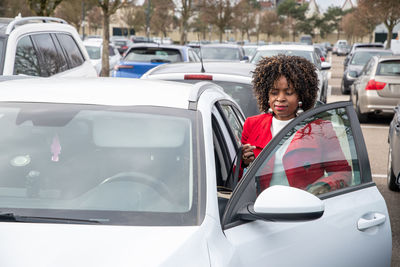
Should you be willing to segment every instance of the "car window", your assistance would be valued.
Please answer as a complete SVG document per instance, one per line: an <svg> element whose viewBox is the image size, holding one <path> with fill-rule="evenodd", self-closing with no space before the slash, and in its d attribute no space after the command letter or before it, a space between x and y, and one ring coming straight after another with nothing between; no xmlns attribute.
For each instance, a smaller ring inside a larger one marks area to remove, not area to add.
<svg viewBox="0 0 400 267"><path fill-rule="evenodd" d="M95 59L100 59L101 57L101 48L97 46L92 46L86 45L85 47L88 53L90 59L97 60Z"/></svg>
<svg viewBox="0 0 400 267"><path fill-rule="evenodd" d="M59 33L60 34L56 34L57 37L60 43L63 48L64 52L69 60L70 67L73 68L77 67L83 64L85 59L84 58L80 50L80 49L71 35Z"/></svg>
<svg viewBox="0 0 400 267"><path fill-rule="evenodd" d="M243 126L238 118L231 105L230 105L226 103L221 103L221 107L224 113L230 128L234 136L237 145L239 148L241 144L240 140L242 135Z"/></svg>
<svg viewBox="0 0 400 267"><path fill-rule="evenodd" d="M151 47L148 48L144 47L136 48L130 49L128 53L124 59L125 61L148 62L167 62L171 63L178 62L183 62L182 57L179 50L175 49Z"/></svg>
<svg viewBox="0 0 400 267"><path fill-rule="evenodd" d="M30 37L26 36L19 40L16 48L16 52L14 66L14 75L20 74L34 76L40 76L40 71L39 62L37 54Z"/></svg>
<svg viewBox="0 0 400 267"><path fill-rule="evenodd" d="M350 62L351 65L364 65L369 61L372 56L377 55L392 55L392 53L387 51L364 51L356 51L353 56Z"/></svg>
<svg viewBox="0 0 400 267"><path fill-rule="evenodd" d="M198 189L204 180L203 171L198 165L200 160L198 155L201 151L202 137L198 135L202 130L197 118L201 116L194 111L158 107L136 108L132 107L126 108L105 106L44 103L7 103L0 106L0 142L2 149L0 153L0 199L3 209L19 209L18 214L34 214L45 217L57 217L86 219L97 218L106 224L143 225L197 225L201 220L199 201L204 198L204 190Z"/></svg>
<svg viewBox="0 0 400 267"><path fill-rule="evenodd" d="M283 138L275 149L263 163L256 174L254 184L258 193L270 186L275 185L285 185L299 188L318 195L317 187L325 187L330 192L344 188L361 184L357 155L355 148L354 140L348 116L344 108L340 108L321 113L308 119L308 120L299 124Z"/></svg>
<svg viewBox="0 0 400 267"><path fill-rule="evenodd" d="M240 60L240 54L239 49L234 48L220 47L211 47L203 46L201 49L202 56L204 60Z"/></svg>
<svg viewBox="0 0 400 267"><path fill-rule="evenodd" d="M189 61L192 62L196 62L200 61L200 60L198 56L194 51L193 49L188 49L188 53Z"/></svg>
<svg viewBox="0 0 400 267"><path fill-rule="evenodd" d="M375 65L375 61L374 58L371 58L367 64L366 63L365 72L366 75L370 75L374 65Z"/></svg>
<svg viewBox="0 0 400 267"><path fill-rule="evenodd" d="M113 48L110 44L109 49L109 56L115 56L114 46Z"/></svg>
<svg viewBox="0 0 400 267"><path fill-rule="evenodd" d="M314 52L310 51L289 50L288 50L260 50L255 54L251 61L252 63L256 63L262 59L264 57L268 57L275 56L279 54L281 54L293 56L298 56L303 57L310 61L311 63L316 64L315 59Z"/></svg>
<svg viewBox="0 0 400 267"><path fill-rule="evenodd" d="M400 60L392 60L388 61L384 61L379 63L377 69L376 75L396 76L400 76Z"/></svg>
<svg viewBox="0 0 400 267"><path fill-rule="evenodd" d="M60 60L60 55L57 50L55 44L52 39L50 34L45 33L43 34L36 34L32 35L32 39L37 49L39 55L39 61L41 62L40 66L41 70L41 76L48 77L58 73L66 70L67 66L65 65L65 61Z"/></svg>

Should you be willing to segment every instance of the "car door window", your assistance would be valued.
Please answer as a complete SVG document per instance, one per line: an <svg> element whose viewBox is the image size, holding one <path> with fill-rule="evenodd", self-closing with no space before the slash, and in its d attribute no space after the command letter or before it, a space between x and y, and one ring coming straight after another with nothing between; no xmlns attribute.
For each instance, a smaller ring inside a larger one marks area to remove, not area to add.
<svg viewBox="0 0 400 267"><path fill-rule="evenodd" d="M69 60L70 68L74 68L83 64L85 60L78 46L71 35L60 33L56 34L57 38L62 46L64 52Z"/></svg>
<svg viewBox="0 0 400 267"><path fill-rule="evenodd" d="M38 34L32 35L32 38L39 54L40 55L39 59L41 63L40 62L41 72L41 76L48 77L56 74L65 70L65 66L63 66L54 43L49 33L45 33L43 34Z"/></svg>
<svg viewBox="0 0 400 267"><path fill-rule="evenodd" d="M228 124L234 136L235 142L239 148L241 144L240 140L242 135L243 125L237 116L232 106L227 103L221 103L221 108L226 117L227 121Z"/></svg>
<svg viewBox="0 0 400 267"><path fill-rule="evenodd" d="M238 194L231 196L237 204L254 201L259 194L268 187L275 185L284 185L298 188L307 191L324 198L347 192L346 189L352 190L363 183L370 182L370 176L366 175L361 179L359 154L356 150L355 136L359 134L353 134L349 112L350 108L337 108L326 110L326 105L315 108L324 110L303 120L297 119L287 126L291 129L283 130L275 137L271 141L248 170L238 185ZM228 211L227 220L231 219L232 211ZM365 174L370 170L369 166L364 168ZM235 208L241 209L240 205Z"/></svg>
<svg viewBox="0 0 400 267"><path fill-rule="evenodd" d="M25 36L19 40L16 48L16 52L14 66L14 75L20 74L34 76L40 76L40 70L38 58L37 53L29 36Z"/></svg>

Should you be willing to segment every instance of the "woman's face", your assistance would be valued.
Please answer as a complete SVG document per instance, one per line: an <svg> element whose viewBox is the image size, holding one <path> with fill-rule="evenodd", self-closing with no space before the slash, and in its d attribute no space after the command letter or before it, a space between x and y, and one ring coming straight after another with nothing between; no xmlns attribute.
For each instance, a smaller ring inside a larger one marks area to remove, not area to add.
<svg viewBox="0 0 400 267"><path fill-rule="evenodd" d="M287 120L291 119L295 117L298 106L299 99L297 94L293 88L289 86L287 80L284 76L280 76L274 83L274 87L270 89L269 94L269 104L274 113L275 118L281 120Z"/></svg>

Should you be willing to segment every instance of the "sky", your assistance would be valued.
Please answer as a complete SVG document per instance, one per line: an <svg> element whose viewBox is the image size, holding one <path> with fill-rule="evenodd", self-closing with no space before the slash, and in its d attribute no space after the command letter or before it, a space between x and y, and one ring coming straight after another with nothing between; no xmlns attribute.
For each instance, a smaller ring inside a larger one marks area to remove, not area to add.
<svg viewBox="0 0 400 267"><path fill-rule="evenodd" d="M335 6L342 7L342 6L345 2L345 0L316 0L316 2L319 7L321 12L325 12L330 6ZM356 0L351 0L351 2L354 4L352 5L356 5Z"/></svg>

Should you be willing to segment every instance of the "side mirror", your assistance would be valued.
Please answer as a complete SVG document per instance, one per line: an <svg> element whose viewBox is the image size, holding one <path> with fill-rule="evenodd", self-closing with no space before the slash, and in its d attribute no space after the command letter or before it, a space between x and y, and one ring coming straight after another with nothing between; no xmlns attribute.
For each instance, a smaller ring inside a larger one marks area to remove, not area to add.
<svg viewBox="0 0 400 267"><path fill-rule="evenodd" d="M349 71L348 74L349 78L354 78L352 79L359 77L359 73L358 75L357 71Z"/></svg>
<svg viewBox="0 0 400 267"><path fill-rule="evenodd" d="M321 65L321 70L327 70L331 69L331 64L327 62L322 62Z"/></svg>
<svg viewBox="0 0 400 267"><path fill-rule="evenodd" d="M265 189L257 198L254 205L250 204L243 208L239 213L240 218L246 220L255 220L259 219L277 221L301 221L318 219L324 214L324 203L319 198L312 194L303 190L297 188L286 186L277 185Z"/></svg>

